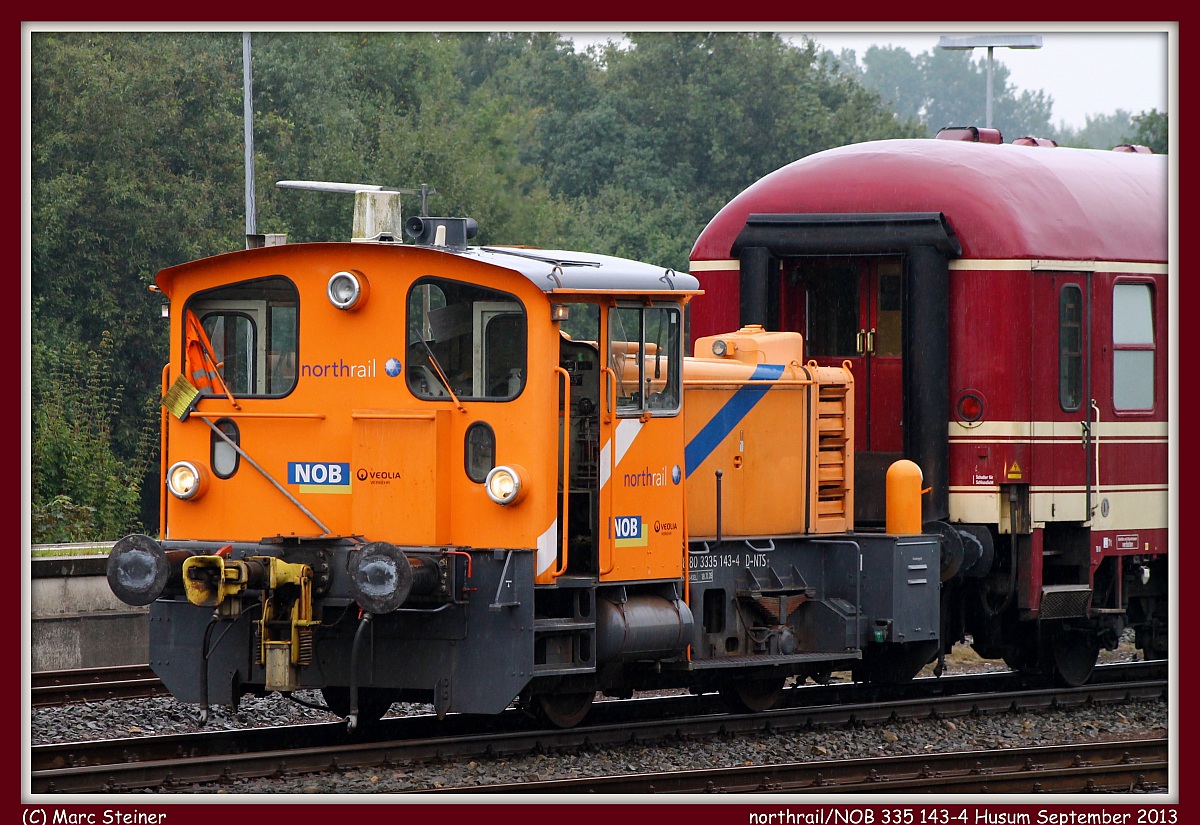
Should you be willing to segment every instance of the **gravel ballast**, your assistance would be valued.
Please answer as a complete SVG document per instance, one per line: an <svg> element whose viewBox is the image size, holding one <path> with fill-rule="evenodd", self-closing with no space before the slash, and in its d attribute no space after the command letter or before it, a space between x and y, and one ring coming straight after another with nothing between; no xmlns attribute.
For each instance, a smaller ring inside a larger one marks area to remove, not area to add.
<svg viewBox="0 0 1200 825"><path fill-rule="evenodd" d="M572 753L486 758L348 770L330 774L263 778L171 789L174 794L346 794L379 793L619 774L915 754L1000 749L1094 741L1166 737L1170 726L1166 701L1143 701L1124 704L1088 705L947 719L905 720L874 725L620 746L591 746ZM137 700L120 700L32 709L30 741L33 745L52 743L198 732L197 707L161 697ZM292 725L336 721L338 717L273 695L263 698L245 697L236 711L224 706L212 706L205 730ZM421 712L427 707L395 704L388 715ZM297 694L319 703L319 694Z"/></svg>

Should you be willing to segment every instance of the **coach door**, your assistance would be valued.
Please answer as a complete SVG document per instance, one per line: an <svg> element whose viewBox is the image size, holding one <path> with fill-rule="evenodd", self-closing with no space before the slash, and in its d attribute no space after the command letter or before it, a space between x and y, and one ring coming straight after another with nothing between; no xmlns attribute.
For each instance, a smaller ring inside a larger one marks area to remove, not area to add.
<svg viewBox="0 0 1200 825"><path fill-rule="evenodd" d="M1031 308L1034 336L1031 402L1032 450L1029 467L1010 466L1006 468L1006 482L1031 484L1034 521L1090 521L1091 459L1094 450L1093 415L1090 366L1089 285L1087 274L1071 272L1035 273Z"/></svg>
<svg viewBox="0 0 1200 825"><path fill-rule="evenodd" d="M837 366L849 360L855 383L856 484L861 492L881 486L889 463L901 457L903 449L902 342L902 259L897 256L863 258L794 258L785 260L780 308L782 328L804 332L806 357L823 366ZM882 520L882 505L878 513L870 511L871 500L882 501L882 496L860 495L857 504L857 516L866 521Z"/></svg>

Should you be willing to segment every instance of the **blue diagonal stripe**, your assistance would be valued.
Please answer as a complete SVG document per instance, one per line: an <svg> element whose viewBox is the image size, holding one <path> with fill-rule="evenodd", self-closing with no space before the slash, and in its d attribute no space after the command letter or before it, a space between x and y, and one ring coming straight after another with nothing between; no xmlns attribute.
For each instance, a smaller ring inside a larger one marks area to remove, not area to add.
<svg viewBox="0 0 1200 825"><path fill-rule="evenodd" d="M685 465L688 478L697 469L770 389L770 385L749 384L737 390L731 397L690 441L685 448ZM775 381L783 374L784 365L757 365L749 380L756 381Z"/></svg>

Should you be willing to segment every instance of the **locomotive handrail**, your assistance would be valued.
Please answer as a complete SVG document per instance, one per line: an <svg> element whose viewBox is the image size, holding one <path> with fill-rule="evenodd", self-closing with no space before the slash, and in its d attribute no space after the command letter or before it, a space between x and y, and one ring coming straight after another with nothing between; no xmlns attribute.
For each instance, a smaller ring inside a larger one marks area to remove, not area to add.
<svg viewBox="0 0 1200 825"><path fill-rule="evenodd" d="M1100 410L1094 398L1090 400L1091 410L1094 414L1094 428L1095 436L1091 438L1094 463L1094 486L1095 492L1094 501L1099 503L1101 490L1100 475L1100 458L1099 454L1100 442L1099 434L1100 430ZM1095 504L1088 507L1087 518L1089 523L1093 521ZM1089 426L1085 435L1085 450L1087 437L1093 429Z"/></svg>
<svg viewBox="0 0 1200 825"><path fill-rule="evenodd" d="M757 547L753 545L750 539L744 539L743 542L748 548L756 552L770 552L776 550L773 538L767 538L767 547Z"/></svg>
<svg viewBox="0 0 1200 825"><path fill-rule="evenodd" d="M570 421L571 381L570 374L560 366L555 366L554 371L560 374L563 384L563 413L561 417L560 439L563 458L562 474L563 480L561 495L562 517L560 533L561 539L561 566L551 572L551 578L558 578L566 572L568 561L569 540L568 523L570 483Z"/></svg>
<svg viewBox="0 0 1200 825"><path fill-rule="evenodd" d="M600 569L597 574L599 578L612 572L616 567L615 536L610 528L607 540L605 542L608 556L607 565L601 565ZM605 366L601 369L605 374L605 398L608 405L606 423L611 421L613 410L613 399L610 392L615 385L616 377L611 367ZM611 478L615 470L616 450L615 428L610 438L609 461L609 473ZM608 380L611 375L612 383Z"/></svg>
<svg viewBox="0 0 1200 825"><path fill-rule="evenodd" d="M395 420L408 420L435 421L437 416L435 412L392 412L372 411L368 412L358 411L352 411L351 416L352 420L374 420L378 419Z"/></svg>
<svg viewBox="0 0 1200 825"><path fill-rule="evenodd" d="M605 399L607 406L606 413L608 417L605 419L606 423L610 420L614 409L613 392L617 382L617 378L613 369L607 365L601 368L605 376Z"/></svg>
<svg viewBox="0 0 1200 825"><path fill-rule="evenodd" d="M309 419L324 420L326 416L320 413L292 413L270 412L222 411L220 412L206 412L205 415L218 415L223 418L250 418L273 419Z"/></svg>
<svg viewBox="0 0 1200 825"><path fill-rule="evenodd" d="M810 386L816 382L810 379L781 378L777 379L748 379L743 380L717 379L702 379L682 379L683 386L695 386L736 389L745 386L761 385L774 387L783 386L792 386L801 387Z"/></svg>

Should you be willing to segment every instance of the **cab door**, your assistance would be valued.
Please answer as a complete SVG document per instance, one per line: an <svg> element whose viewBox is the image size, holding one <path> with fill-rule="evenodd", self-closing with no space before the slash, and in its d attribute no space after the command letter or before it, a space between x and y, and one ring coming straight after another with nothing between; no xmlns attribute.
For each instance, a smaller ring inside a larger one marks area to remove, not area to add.
<svg viewBox="0 0 1200 825"><path fill-rule="evenodd" d="M599 573L602 580L612 581L681 578L684 542L683 420L680 414L682 391L682 307L675 303L608 306L602 314L604 343L601 389Z"/></svg>

